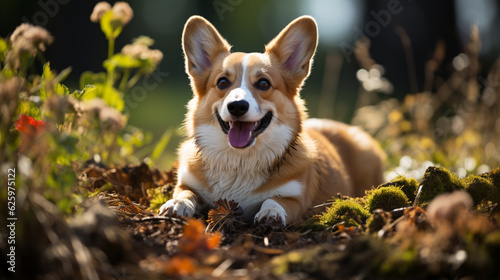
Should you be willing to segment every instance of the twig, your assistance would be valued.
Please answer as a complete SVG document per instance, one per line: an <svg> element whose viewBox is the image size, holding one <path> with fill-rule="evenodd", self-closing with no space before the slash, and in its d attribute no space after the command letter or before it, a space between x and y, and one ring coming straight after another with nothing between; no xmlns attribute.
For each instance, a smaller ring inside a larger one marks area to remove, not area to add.
<svg viewBox="0 0 500 280"><path fill-rule="evenodd" d="M183 220L178 218L165 216L161 217L162 216L156 216L152 217L146 217L138 219L137 218L131 219L129 220L136 222L156 221L169 221L178 222L184 224L186 224L186 221Z"/></svg>
<svg viewBox="0 0 500 280"><path fill-rule="evenodd" d="M423 188L423 184L420 184L418 190L417 194L414 201L413 207L417 206L418 200L421 194L421 192Z"/></svg>
<svg viewBox="0 0 500 280"><path fill-rule="evenodd" d="M312 207L313 209L322 207L331 205L335 202L325 202L327 203L320 204Z"/></svg>
<svg viewBox="0 0 500 280"><path fill-rule="evenodd" d="M213 276L211 277L216 277L216 278L221 276L234 262L232 259L226 259L225 261L220 264L217 268L213 270L211 274Z"/></svg>

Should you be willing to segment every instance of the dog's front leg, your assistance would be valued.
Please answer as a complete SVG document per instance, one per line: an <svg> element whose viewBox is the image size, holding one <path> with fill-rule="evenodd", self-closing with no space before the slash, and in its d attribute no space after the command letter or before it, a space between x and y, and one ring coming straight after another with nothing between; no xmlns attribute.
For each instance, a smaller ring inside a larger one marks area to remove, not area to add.
<svg viewBox="0 0 500 280"><path fill-rule="evenodd" d="M193 191L181 185L177 186L173 196L174 198L168 201L162 205L159 211L159 215L163 215L168 216L174 215L174 214L186 217L192 217L195 213L197 205L197 198Z"/></svg>
<svg viewBox="0 0 500 280"><path fill-rule="evenodd" d="M273 219L277 221L281 221L285 225L292 222L297 220L300 215L300 209L302 209L300 199L297 197L274 197L265 200L262 204L259 212L255 216L254 221L258 223L266 220Z"/></svg>

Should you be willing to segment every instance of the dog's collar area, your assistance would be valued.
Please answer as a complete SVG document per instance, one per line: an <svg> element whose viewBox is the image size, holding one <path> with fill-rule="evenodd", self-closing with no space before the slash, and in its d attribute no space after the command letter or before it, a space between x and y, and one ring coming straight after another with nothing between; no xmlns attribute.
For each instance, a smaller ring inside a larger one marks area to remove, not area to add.
<svg viewBox="0 0 500 280"><path fill-rule="evenodd" d="M251 145L254 141L253 140L259 135L265 131L265 130L269 125L272 119L273 115L271 111L270 111L265 114L265 116L260 120L254 123L254 129L251 133L251 138L252 138L245 147L237 147L240 148L244 148ZM218 112L216 112L217 119L223 132L228 135L230 129L231 129L233 123L231 122L226 122L223 120Z"/></svg>

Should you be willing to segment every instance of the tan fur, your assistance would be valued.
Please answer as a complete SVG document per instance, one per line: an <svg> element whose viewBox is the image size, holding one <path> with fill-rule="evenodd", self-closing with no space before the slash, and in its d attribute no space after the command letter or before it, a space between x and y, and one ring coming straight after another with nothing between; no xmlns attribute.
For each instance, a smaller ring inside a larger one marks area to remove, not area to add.
<svg viewBox="0 0 500 280"><path fill-rule="evenodd" d="M308 120L304 103L298 94L310 71L317 42L317 29L315 21L310 17L301 17L292 22L274 39L266 47L266 52L262 54L230 53L230 46L209 22L200 17L192 17L186 24L183 34L183 47L186 57L186 70L190 77L194 95L188 106L185 125L188 139L181 146L179 153L179 180L174 193L174 199L166 203L160 210L160 214L172 214L178 212L191 216L196 209L212 205L213 201L224 198L240 203L248 219L285 218L288 224L300 221L325 209L312 207L323 203L338 193L345 195L363 195L364 190L382 183L382 163L384 155L377 143L360 129L330 120ZM258 120L248 114L238 117L237 121L252 122L260 121L267 112L271 112L273 117L268 126L255 140L251 146L237 149L229 146L228 141L216 117L223 109L223 102L233 90L244 90L252 95L250 101L258 105ZM273 86L268 90L261 90L254 85L264 77ZM221 76L232 82L227 89L218 89L217 84Z"/></svg>

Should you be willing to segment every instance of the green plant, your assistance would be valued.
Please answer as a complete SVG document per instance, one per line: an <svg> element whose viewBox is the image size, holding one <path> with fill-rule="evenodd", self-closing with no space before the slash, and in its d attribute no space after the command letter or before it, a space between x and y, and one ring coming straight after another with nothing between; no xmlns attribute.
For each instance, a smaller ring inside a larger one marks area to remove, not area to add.
<svg viewBox="0 0 500 280"><path fill-rule="evenodd" d="M0 112L0 160L20 169L19 185L41 193L44 198L57 205L62 212L72 212L76 204L82 197L74 192L77 185L77 168L83 167L88 160L109 165L130 163L139 161L134 157L135 149L144 145L150 138L139 129L127 125L124 96L143 77L152 73L157 67L163 56L160 51L148 49L155 42L147 37L140 37L131 44L124 47L119 54L114 54L114 42L133 15L132 9L125 2L117 2L113 7L102 1L95 8L91 17L92 21L99 21L101 29L108 39L108 58L103 64L106 72L96 73L84 72L80 78L81 90L71 90L61 83L70 73L69 68L57 73L53 71L43 55L43 51L52 43L53 38L45 28L24 24L20 25L7 40L0 38ZM158 157L168 143L168 134L154 150L154 158ZM3 190L1 196L6 197Z"/></svg>

